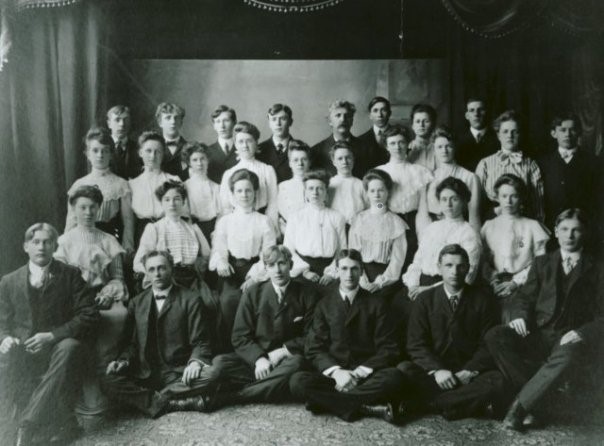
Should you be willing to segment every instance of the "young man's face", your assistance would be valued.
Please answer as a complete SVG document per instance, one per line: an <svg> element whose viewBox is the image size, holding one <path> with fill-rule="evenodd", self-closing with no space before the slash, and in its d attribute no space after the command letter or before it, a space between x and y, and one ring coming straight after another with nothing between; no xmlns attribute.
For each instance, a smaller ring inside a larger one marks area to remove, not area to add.
<svg viewBox="0 0 604 446"><path fill-rule="evenodd" d="M584 228L580 221L572 217L572 219L563 219L555 228L555 235L561 248L568 252L575 252L580 250L583 246L584 232Z"/></svg>
<svg viewBox="0 0 604 446"><path fill-rule="evenodd" d="M443 279L444 284L448 286L448 288L456 290L460 289L464 284L466 276L469 270L469 265L463 256L455 254L444 254L438 264L440 273Z"/></svg>
<svg viewBox="0 0 604 446"><path fill-rule="evenodd" d="M381 102L376 102L371 108L369 113L369 117L372 122L376 127L381 128L387 125L391 114L390 108L387 103Z"/></svg>
<svg viewBox="0 0 604 446"><path fill-rule="evenodd" d="M300 150L289 150L289 165L294 175L300 177L309 170L310 164L309 158L307 152Z"/></svg>
<svg viewBox="0 0 604 446"><path fill-rule="evenodd" d="M359 282L362 272L361 264L353 259L348 258L344 258L338 261L338 274L340 282L340 287L345 291L352 291L358 287Z"/></svg>
<svg viewBox="0 0 604 446"><path fill-rule="evenodd" d="M552 137L557 141L559 148L572 149L576 147L578 143L579 136L576 123L572 120L565 120L557 126L551 132Z"/></svg>
<svg viewBox="0 0 604 446"><path fill-rule="evenodd" d="M158 255L146 259L145 268L148 279L151 280L152 288L156 290L163 290L169 287L172 282L172 268L168 260L162 255Z"/></svg>
<svg viewBox="0 0 604 446"><path fill-rule="evenodd" d="M117 113L111 113L107 120L108 129L109 128L114 139L119 140L126 137L130 130L130 115L127 113L115 114Z"/></svg>
<svg viewBox="0 0 604 446"><path fill-rule="evenodd" d="M24 250L28 255L31 262L39 266L46 266L52 259L53 254L57 247L57 242L54 238L51 233L45 230L39 230L34 232L34 235L32 239L24 243Z"/></svg>
<svg viewBox="0 0 604 446"><path fill-rule="evenodd" d="M232 136L233 129L236 124L232 117L231 113L227 112L222 112L217 117L213 119L213 127L218 136L223 139L230 140Z"/></svg>
<svg viewBox="0 0 604 446"><path fill-rule="evenodd" d="M466 110L465 117L471 127L477 130L481 130L485 128L486 124L486 111L485 104L481 101L472 101L467 104L467 108Z"/></svg>
<svg viewBox="0 0 604 446"><path fill-rule="evenodd" d="M269 126L271 131L273 135L279 138L287 138L289 135L289 129L291 125L291 120L288 114L283 110L282 110L272 115L269 114L268 119Z"/></svg>
<svg viewBox="0 0 604 446"><path fill-rule="evenodd" d="M174 113L162 113L159 119L158 124L162 131L165 138L172 139L177 138L180 134L180 130L182 126L182 117Z"/></svg>
<svg viewBox="0 0 604 446"><path fill-rule="evenodd" d="M339 107L332 110L329 115L329 124L332 129L332 133L346 137L349 135L351 127L352 127L354 114L345 107Z"/></svg>
<svg viewBox="0 0 604 446"><path fill-rule="evenodd" d="M290 280L291 261L286 260L282 255L277 260L270 264L266 264L266 269L269 277L273 284L279 287L285 286Z"/></svg>

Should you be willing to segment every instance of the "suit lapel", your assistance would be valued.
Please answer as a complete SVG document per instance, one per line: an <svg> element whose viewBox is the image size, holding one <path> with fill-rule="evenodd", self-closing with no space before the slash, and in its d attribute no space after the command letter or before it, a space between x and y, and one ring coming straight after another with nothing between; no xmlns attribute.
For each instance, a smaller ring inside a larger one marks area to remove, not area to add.
<svg viewBox="0 0 604 446"><path fill-rule="evenodd" d="M140 328L141 342L141 352L145 352L147 344L147 338L149 330L149 326L151 322L151 305L155 305L153 294L150 287L146 292L146 293L141 300L138 311L140 312L141 318L139 323L138 320L136 325Z"/></svg>
<svg viewBox="0 0 604 446"><path fill-rule="evenodd" d="M591 259L587 255L583 254L576 267L571 273L569 280L569 284L568 284L566 296L569 295L579 279L585 275L587 271L591 268L592 264Z"/></svg>
<svg viewBox="0 0 604 446"><path fill-rule="evenodd" d="M175 298L175 293L174 286L170 291L169 295L167 296L163 305L161 309L158 314L158 321L169 311Z"/></svg>
<svg viewBox="0 0 604 446"><path fill-rule="evenodd" d="M359 290L350 308L346 317L345 325L349 325L357 316L360 310L361 303L360 301L363 297L361 290ZM339 295L339 290L337 295L340 297L340 301L343 306L345 305L343 301Z"/></svg>
<svg viewBox="0 0 604 446"><path fill-rule="evenodd" d="M271 301L274 305L276 309L275 314L275 318L279 317L282 313L286 311L291 304L289 301L293 299L293 295L295 292L293 289L293 282L290 282L286 290L282 300L281 304L278 304L278 298L276 292L271 284L269 292L270 294Z"/></svg>

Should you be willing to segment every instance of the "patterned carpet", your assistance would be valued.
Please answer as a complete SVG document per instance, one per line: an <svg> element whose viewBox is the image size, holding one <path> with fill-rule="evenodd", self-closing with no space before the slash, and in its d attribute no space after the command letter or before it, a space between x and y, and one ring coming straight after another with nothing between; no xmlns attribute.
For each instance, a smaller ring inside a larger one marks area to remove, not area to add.
<svg viewBox="0 0 604 446"><path fill-rule="evenodd" d="M571 423L553 425L522 434L501 430L499 422L485 419L472 419L448 422L438 416L429 416L398 427L377 419L365 419L352 423L347 423L328 415L315 416L304 410L303 406L291 404L274 406L263 405L229 408L210 414L186 413L172 413L153 421L131 414L122 415L118 420L106 422L104 426L80 439L75 445L82 446L152 446L167 445L174 446L289 445L436 445L440 446L471 445L520 445L532 446L561 445L604 445L604 423L593 422L585 423L585 418Z"/></svg>

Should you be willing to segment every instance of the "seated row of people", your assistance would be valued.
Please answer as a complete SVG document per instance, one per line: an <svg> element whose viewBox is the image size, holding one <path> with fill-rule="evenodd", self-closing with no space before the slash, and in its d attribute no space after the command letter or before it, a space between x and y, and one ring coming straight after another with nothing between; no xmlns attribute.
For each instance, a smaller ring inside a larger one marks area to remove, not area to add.
<svg viewBox="0 0 604 446"><path fill-rule="evenodd" d="M125 328L100 381L109 399L136 407L152 418L171 411L191 410L205 412L234 404L299 400L313 413L330 412L349 422L363 416L379 416L389 421L401 422L400 413L436 411L450 420L490 412L502 415L506 410L505 427L519 430L569 371L577 375L597 346L604 327L602 283L604 271L583 248L588 225L581 210L569 209L557 217L556 234L561 249L535 258L525 283L511 299L509 324L500 325L496 300L487 289L466 283L471 258L460 244L448 244L439 251L437 262L442 283L420 292L407 316L402 315L400 299L374 296L360 286L364 261L359 250L340 249L335 262L337 286L322 295L306 281L292 280L293 254L284 246L271 245L261 253L268 280L247 287L239 303L231 335L234 352L216 355L213 318L199 290L184 287L175 282L173 257L166 251L149 251L142 260L151 287L128 301ZM98 339L99 306L94 304L95 289L87 285L78 270L52 257L57 247L57 232L48 224L36 224L26 231L24 247L31 262L0 280L0 361L4 396L19 408L19 438L27 443L36 432L41 436L50 416L73 435L73 408L84 376L91 340Z"/></svg>

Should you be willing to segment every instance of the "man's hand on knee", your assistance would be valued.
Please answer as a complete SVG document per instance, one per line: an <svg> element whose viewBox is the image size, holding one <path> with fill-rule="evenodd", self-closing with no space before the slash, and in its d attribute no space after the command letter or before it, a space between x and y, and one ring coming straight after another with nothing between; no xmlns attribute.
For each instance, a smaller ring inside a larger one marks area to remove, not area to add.
<svg viewBox="0 0 604 446"><path fill-rule="evenodd" d="M525 320L521 318L518 318L513 320L509 323L509 327L510 327L519 335L523 337L525 337L530 333L527 329Z"/></svg>
<svg viewBox="0 0 604 446"><path fill-rule="evenodd" d="M28 353L36 354L46 347L51 345L54 343L55 339L54 335L50 332L45 332L43 333L38 333L27 339L24 343L25 348Z"/></svg>
<svg viewBox="0 0 604 446"><path fill-rule="evenodd" d="M566 344L572 344L577 343L582 341L583 339L575 330L571 330L564 334L560 340L560 346L562 346Z"/></svg>

